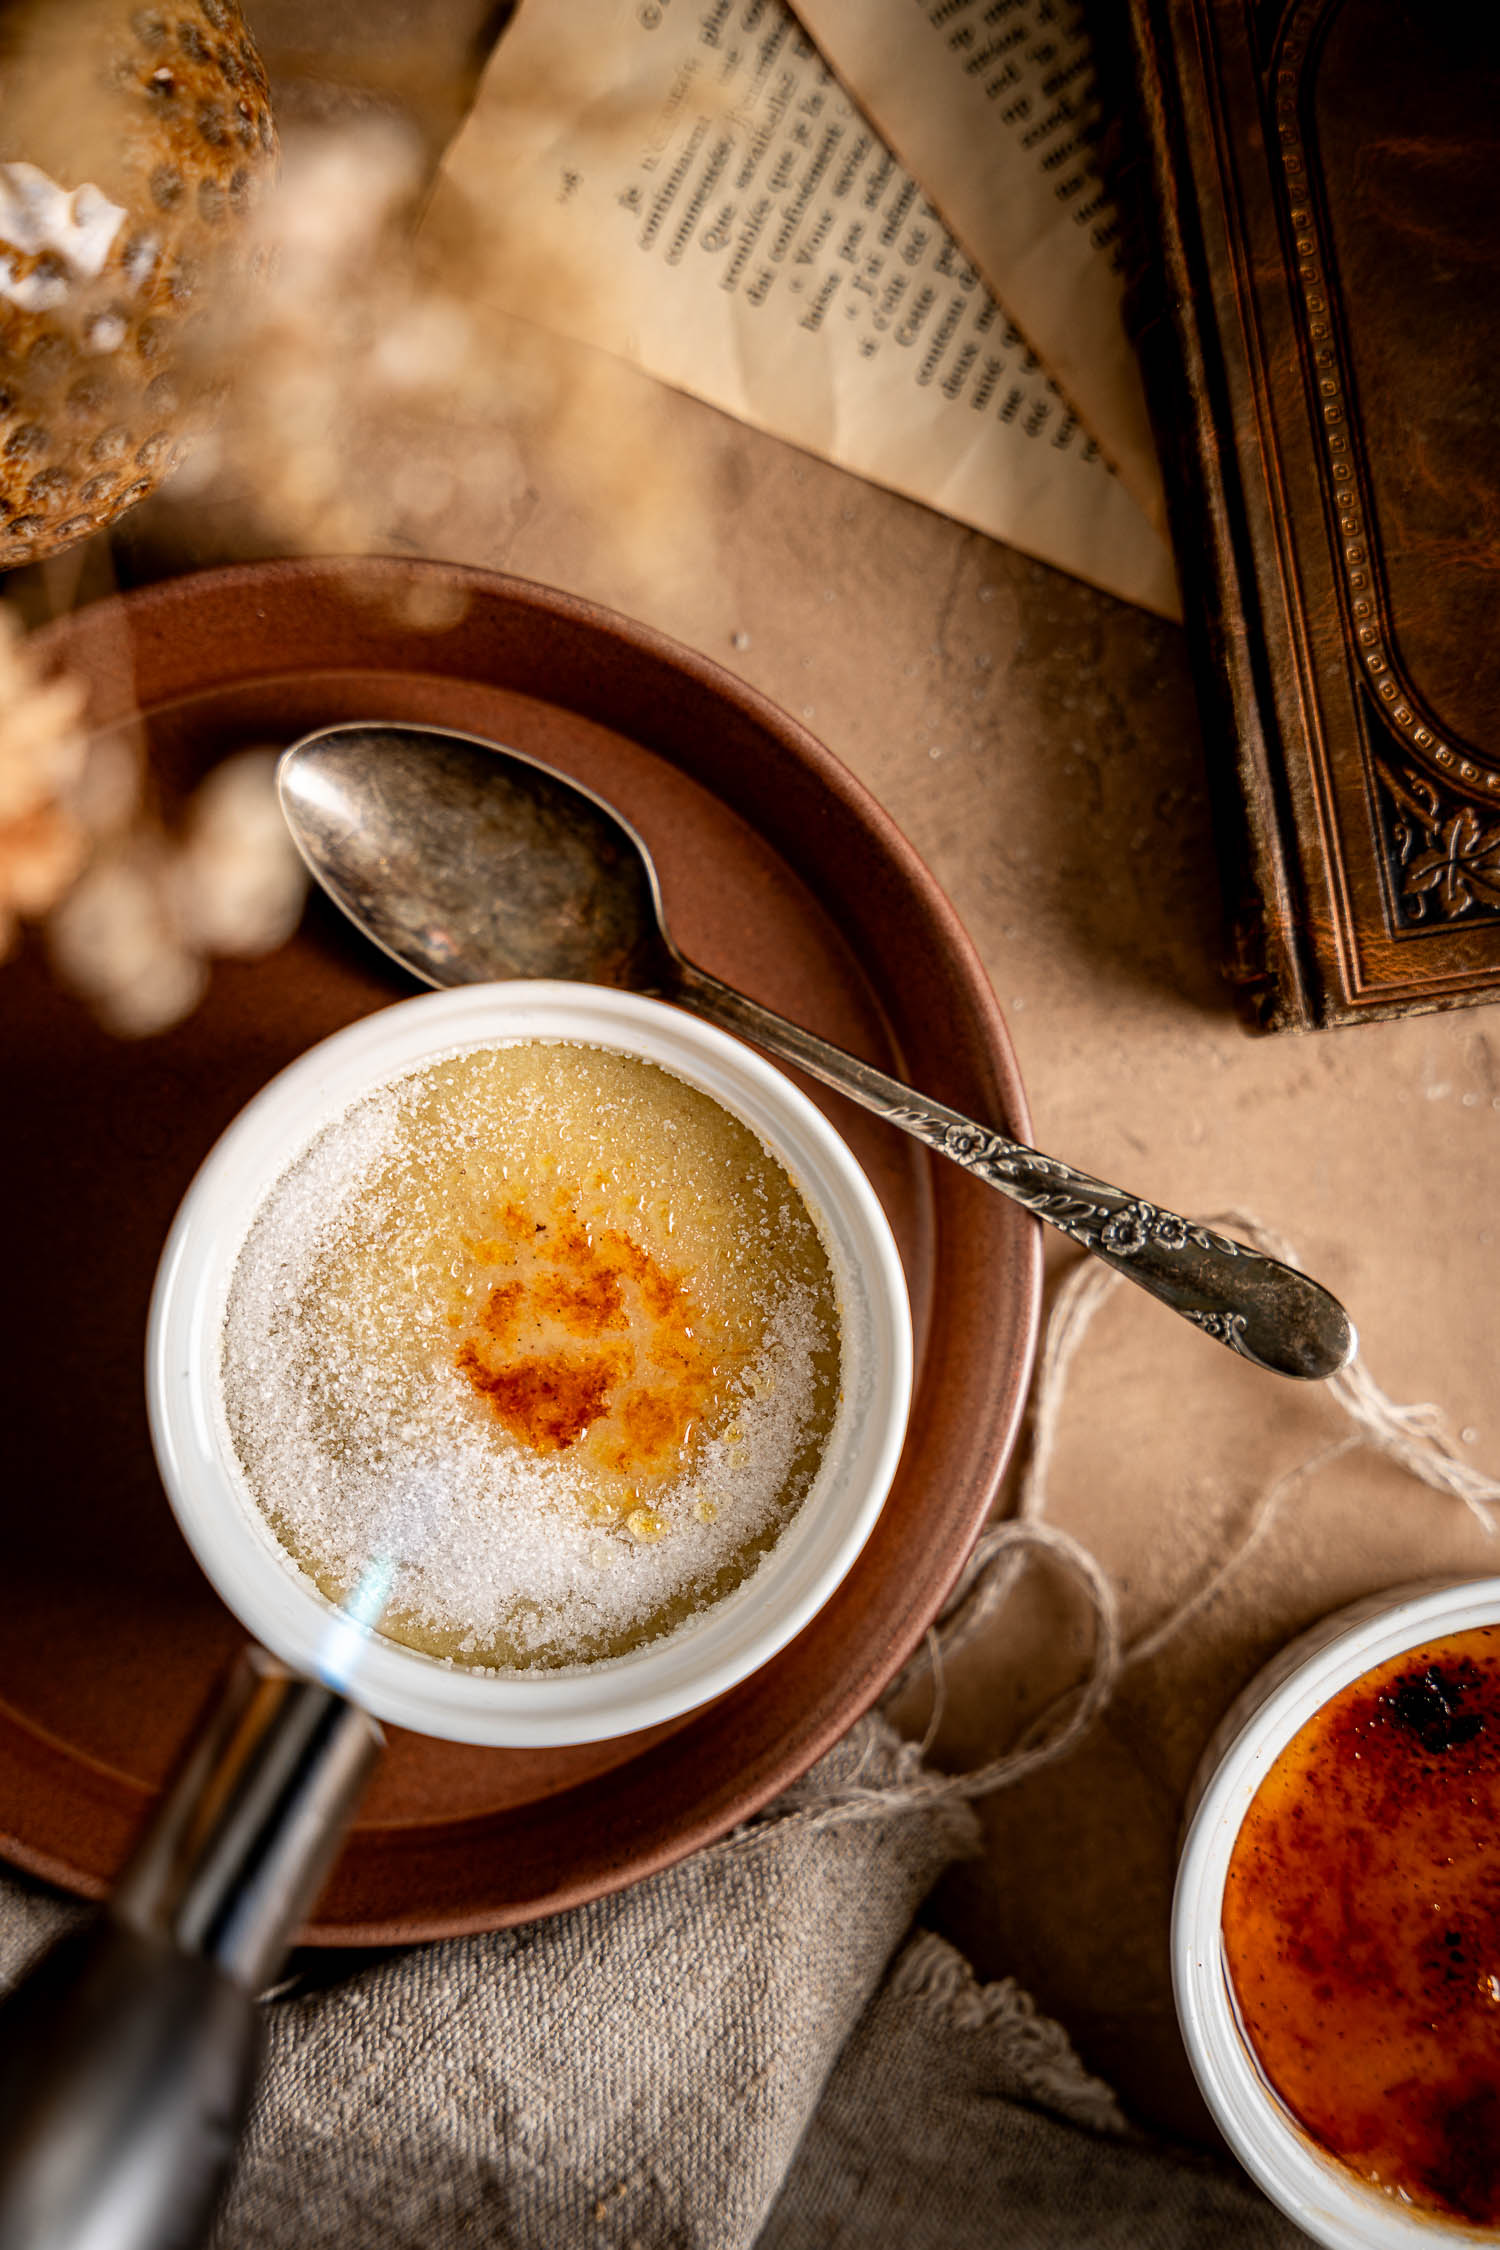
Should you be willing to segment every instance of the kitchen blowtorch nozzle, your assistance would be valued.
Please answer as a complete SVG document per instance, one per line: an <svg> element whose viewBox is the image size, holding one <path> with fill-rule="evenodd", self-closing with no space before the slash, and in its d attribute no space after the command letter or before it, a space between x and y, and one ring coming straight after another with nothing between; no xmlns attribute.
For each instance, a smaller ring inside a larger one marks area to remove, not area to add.
<svg viewBox="0 0 1500 2250"><path fill-rule="evenodd" d="M327 1686L298 1677L253 1647L238 1662L102 1913L90 1926L63 1939L0 2005L0 2250L189 2250L206 2232L254 2086L261 2030L257 2003L318 1892L384 1743L378 1723Z"/></svg>

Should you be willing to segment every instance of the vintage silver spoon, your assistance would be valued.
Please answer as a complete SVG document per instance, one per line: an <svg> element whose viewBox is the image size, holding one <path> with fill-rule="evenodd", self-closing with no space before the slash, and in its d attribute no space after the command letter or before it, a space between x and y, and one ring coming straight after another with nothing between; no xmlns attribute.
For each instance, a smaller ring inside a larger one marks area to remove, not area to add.
<svg viewBox="0 0 1500 2250"><path fill-rule="evenodd" d="M510 978L557 978L618 987L667 1000L759 1046L898 1126L1000 1190L1238 1353L1271 1370L1302 1378L1327 1378L1353 1358L1357 1335L1343 1307L1320 1285L1287 1265L1037 1152L934 1101L789 1022L683 959L668 937L654 865L639 835L600 798L527 757L462 734L414 725L368 722L321 729L286 750L278 768L282 808L311 874L357 927L408 971L435 987Z"/></svg>

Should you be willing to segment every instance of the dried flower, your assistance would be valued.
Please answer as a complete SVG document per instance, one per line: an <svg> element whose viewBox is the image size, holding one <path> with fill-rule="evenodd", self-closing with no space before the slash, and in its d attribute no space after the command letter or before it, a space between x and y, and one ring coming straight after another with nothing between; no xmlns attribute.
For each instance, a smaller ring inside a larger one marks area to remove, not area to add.
<svg viewBox="0 0 1500 2250"><path fill-rule="evenodd" d="M304 868L288 833L275 793L275 753L257 750L234 756L208 773L189 805L183 842L170 874L170 895L176 926L185 943L214 956L254 957L272 951L290 937L300 919L307 886Z"/></svg>
<svg viewBox="0 0 1500 2250"><path fill-rule="evenodd" d="M292 934L301 913L307 879L279 812L274 789L275 754L269 750L240 753L211 771L190 800L179 839L139 825L103 847L47 922L51 958L60 977L87 998L106 1027L123 1036L144 1036L165 1030L195 1008L208 986L208 956L255 956L272 950Z"/></svg>
<svg viewBox="0 0 1500 2250"><path fill-rule="evenodd" d="M164 1030L190 1012L202 997L209 977L205 961L183 943L171 910L170 855L158 842L139 837L98 857L49 919L48 936L54 965L61 978L89 999L105 1028L124 1036L142 1036Z"/></svg>
<svg viewBox="0 0 1500 2250"><path fill-rule="evenodd" d="M15 0L5 11L4 70L0 80L0 501L0 566L24 563L63 551L118 517L159 485L178 457L186 397L194 391L195 327L216 293L244 294L248 215L276 157L266 80L234 0L212 0L212 16L164 18L119 0Z"/></svg>
<svg viewBox="0 0 1500 2250"><path fill-rule="evenodd" d="M88 855L88 836L79 813L68 799L78 788L86 763L86 747L80 724L87 693L80 683L67 679L44 681L30 657L21 627L9 610L0 606L0 960L15 947L20 918L43 915L75 879Z"/></svg>

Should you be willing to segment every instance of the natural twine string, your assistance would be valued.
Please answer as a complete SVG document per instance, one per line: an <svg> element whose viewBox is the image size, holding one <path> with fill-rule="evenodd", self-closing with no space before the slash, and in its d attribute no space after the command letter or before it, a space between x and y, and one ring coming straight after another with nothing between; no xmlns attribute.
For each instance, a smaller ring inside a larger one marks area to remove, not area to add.
<svg viewBox="0 0 1500 2250"><path fill-rule="evenodd" d="M1382 1453L1421 1482L1462 1502L1488 1532L1494 1530L1500 1483L1465 1460L1439 1406L1427 1402L1400 1406L1385 1395L1359 1358L1323 1386L1353 1427L1279 1476L1258 1497L1230 1551L1194 1592L1128 1645L1123 1640L1118 1592L1097 1560L1073 1535L1046 1520L1049 1479L1072 1363L1097 1313L1126 1277L1094 1259L1084 1259L1060 1286L1049 1314L1032 1399L1032 1446L1013 1514L985 1528L937 1625L890 1692L893 1696L926 1670L932 1679L933 1711L922 1741L901 1744L892 1780L848 1784L798 1805L794 1789L779 1810L750 1821L719 1848L732 1848L790 1828L817 1829L851 1820L964 1803L1009 1786L1062 1757L1087 1733L1111 1701L1127 1668L1147 1660L1205 1610L1268 1533L1288 1492L1362 1444ZM1094 1640L1088 1675L1046 1709L1013 1746L980 1766L952 1775L929 1771L924 1762L942 1722L947 1667L1005 1601L1029 1556L1048 1554L1079 1581L1093 1610ZM1300 1263L1291 1245L1251 1214L1231 1209L1207 1220L1294 1266Z"/></svg>

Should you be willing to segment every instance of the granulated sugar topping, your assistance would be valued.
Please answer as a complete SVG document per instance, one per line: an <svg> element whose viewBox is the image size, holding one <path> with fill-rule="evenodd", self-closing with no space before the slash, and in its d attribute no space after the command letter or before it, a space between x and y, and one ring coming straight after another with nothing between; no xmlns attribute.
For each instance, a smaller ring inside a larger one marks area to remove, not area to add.
<svg viewBox="0 0 1500 2250"><path fill-rule="evenodd" d="M388 1082L323 1130L277 1183L257 1214L232 1273L221 1355L224 1419L248 1492L291 1557L333 1602L345 1602L373 1564L392 1566L384 1635L463 1665L534 1670L613 1656L667 1632L745 1581L810 1488L838 1408L840 1349L834 1285L823 1243L795 1184L752 1133L709 1098L648 1062L574 1044L527 1042L465 1051Z"/></svg>

